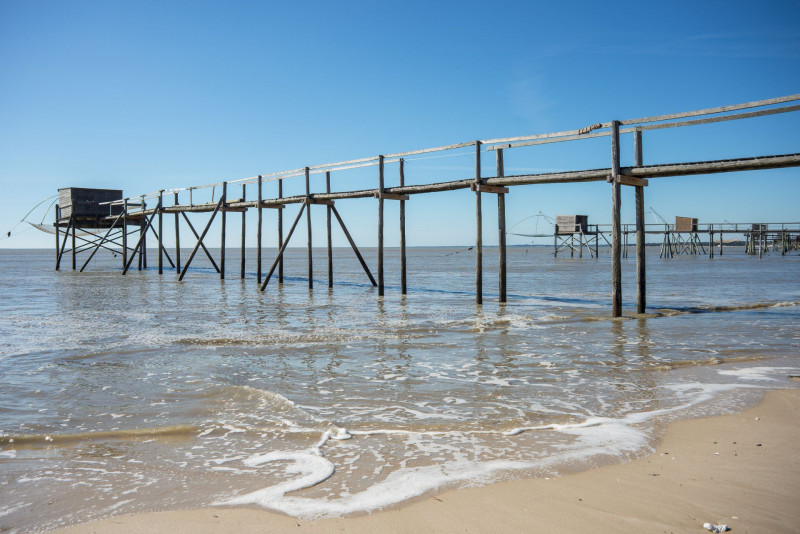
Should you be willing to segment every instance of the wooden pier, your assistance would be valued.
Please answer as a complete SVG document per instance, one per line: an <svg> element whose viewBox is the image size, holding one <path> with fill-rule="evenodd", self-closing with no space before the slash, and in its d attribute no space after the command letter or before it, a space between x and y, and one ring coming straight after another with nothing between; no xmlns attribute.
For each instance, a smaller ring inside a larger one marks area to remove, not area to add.
<svg viewBox="0 0 800 534"><path fill-rule="evenodd" d="M611 260L612 317L622 316L622 287L621 258L627 254L629 234L636 235L637 313L646 312L645 234L659 233L671 237L685 233L674 228L648 229L644 222L644 191L650 179L800 166L800 153L763 155L712 161L667 162L645 165L643 157L643 133L651 130L684 127L800 111L800 94L778 98L688 112L595 124L576 130L509 138L481 140L301 168L201 186L157 191L137 197L118 198L96 201L90 209L75 209L75 188L56 205L56 271L65 253L71 252L72 268L77 270L77 253L91 252L79 270L83 271L100 248L122 253L122 275L135 264L139 270L147 267L147 235L157 240L159 275L164 273L164 258L182 281L199 251L206 255L222 280L226 274L226 218L229 213L242 213L240 278L245 278L245 213L250 209L257 209L256 280L259 289L264 292L277 269L278 284L284 280L283 255L302 216L306 214L309 288L313 289L311 206L325 206L327 218L328 286L333 284L331 229L333 219L340 226L371 285L376 286L379 297L384 295L384 202L399 202L401 277L401 293L407 292L405 221L405 203L414 195L468 189L475 193L476 244L475 302L483 303L483 194L497 196L499 251L499 302L507 301L505 196L511 187L551 183L608 182L610 191L611 226L607 233L595 227L595 254L600 236L610 235ZM598 138L609 137L609 166L604 168L533 174L505 175L504 152L530 146ZM434 181L413 185L405 185L405 166L411 156L452 151L469 147L474 149L475 173L454 181ZM377 251L376 280L336 206L337 200L375 198L377 205ZM748 250L761 255L768 243L782 242L784 254L797 239L794 231L751 225L749 230L719 226L704 229L711 239L733 232L748 235ZM331 174L361 167L376 167L374 188L331 192ZM279 251L265 276L262 271L262 236L265 210L275 210ZM633 228L620 224L621 187L635 188L636 224ZM217 217L221 218L221 246L217 263L203 242ZM634 167L620 166L620 134L633 134ZM196 240L192 251L182 265L180 253L182 221ZM174 262L163 241L164 216L174 216ZM283 195L283 181L301 177L305 180L305 194L290 196ZM481 176L481 158L493 152L496 164L495 176ZM198 233L186 213L211 213L205 226ZM310 174L325 174L325 191L311 191ZM300 205L288 231L284 236L284 208ZM386 169L389 164L398 166L398 185L386 186ZM212 189L212 202L194 203L194 191ZM277 181L277 196L263 198L263 183ZM678 247L697 246L696 240L687 245L684 240ZM241 194L229 192L240 184ZM676 248L670 241L669 253L674 255Z"/></svg>

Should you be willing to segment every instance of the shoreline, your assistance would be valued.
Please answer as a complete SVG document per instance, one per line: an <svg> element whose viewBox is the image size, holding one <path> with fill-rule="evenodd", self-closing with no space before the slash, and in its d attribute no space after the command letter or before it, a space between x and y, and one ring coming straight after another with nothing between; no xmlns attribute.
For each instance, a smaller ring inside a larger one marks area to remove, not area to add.
<svg viewBox="0 0 800 534"><path fill-rule="evenodd" d="M672 422L654 452L644 458L551 478L511 480L479 487L443 491L423 500L404 503L370 514L305 522L279 513L251 508L208 508L118 516L51 531L66 534L83 534L105 532L129 533L306 532L522 532L570 533L581 530L595 533L644 532L704 532L703 523L726 524L735 532L795 533L800 519L800 459L796 445L800 440L800 388L768 391L759 404L740 413Z"/></svg>

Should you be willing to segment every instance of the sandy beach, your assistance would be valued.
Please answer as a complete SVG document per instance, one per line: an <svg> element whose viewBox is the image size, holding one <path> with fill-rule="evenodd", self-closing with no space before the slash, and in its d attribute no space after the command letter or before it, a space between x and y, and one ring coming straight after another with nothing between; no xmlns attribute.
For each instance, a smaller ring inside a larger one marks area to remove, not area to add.
<svg viewBox="0 0 800 534"><path fill-rule="evenodd" d="M56 531L66 534L112 532L121 533L314 532L544 532L552 533L589 532L599 533L644 532L704 532L703 523L726 524L736 533L796 533L800 522L800 405L800 389L768 392L760 404L744 413L677 422L669 426L663 440L652 455L635 461L549 479L514 480L483 487L444 492L413 503L368 515L308 522L261 510L213 508L115 517Z"/></svg>

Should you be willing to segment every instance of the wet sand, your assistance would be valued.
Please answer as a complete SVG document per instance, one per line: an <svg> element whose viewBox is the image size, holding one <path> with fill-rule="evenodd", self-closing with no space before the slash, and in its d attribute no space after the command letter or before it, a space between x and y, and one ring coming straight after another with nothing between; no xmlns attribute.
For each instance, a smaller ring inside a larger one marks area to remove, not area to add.
<svg viewBox="0 0 800 534"><path fill-rule="evenodd" d="M642 459L555 478L514 480L483 487L443 492L425 500L363 516L307 522L263 510L212 508L121 516L59 530L63 533L178 533L389 532L525 532L572 533L704 532L703 523L727 524L734 533L795 533L800 520L800 390L770 391L759 405L740 414L676 422L671 425L654 454Z"/></svg>

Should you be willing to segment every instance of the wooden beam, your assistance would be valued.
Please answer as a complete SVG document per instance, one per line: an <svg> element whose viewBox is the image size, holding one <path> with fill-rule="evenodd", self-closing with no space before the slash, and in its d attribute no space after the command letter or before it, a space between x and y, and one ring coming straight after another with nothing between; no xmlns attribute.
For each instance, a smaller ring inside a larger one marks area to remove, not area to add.
<svg viewBox="0 0 800 534"><path fill-rule="evenodd" d="M203 241L215 217L220 210L222 205L224 202L224 194L217 203L217 209L215 209L202 233L198 238L198 240L178 279L180 281L183 279L194 257L201 246L205 249ZM222 269L218 270L222 273Z"/></svg>
<svg viewBox="0 0 800 534"><path fill-rule="evenodd" d="M331 209L346 237L362 267L367 275L372 285L377 287L377 283L374 278L354 241L336 208L332 205Z"/></svg>
<svg viewBox="0 0 800 534"><path fill-rule="evenodd" d="M281 242L282 243L277 256L270 269L267 275L264 279L260 287L260 291L264 291L276 267L282 264L282 257L286 248L297 225L303 213L303 211L308 209L308 205L303 203L290 229L285 241Z"/></svg>
<svg viewBox="0 0 800 534"><path fill-rule="evenodd" d="M145 245L146 241L146 235L147 229L151 226L156 214L154 210L150 217L150 218L143 222L145 223L140 231L140 236L136 246L124 269L122 274L125 275L130 266L138 251L140 266L143 262L142 257L142 250Z"/></svg>
<svg viewBox="0 0 800 534"><path fill-rule="evenodd" d="M308 197L310 198L304 199L303 204L314 205L318 205L333 206L335 202L331 200L319 199L312 197Z"/></svg>
<svg viewBox="0 0 800 534"><path fill-rule="evenodd" d="M509 192L509 188L499 186L495 186L479 183L474 183L470 185L471 191L477 192L484 193L505 194Z"/></svg>
<svg viewBox="0 0 800 534"><path fill-rule="evenodd" d="M221 272L219 268L213 257L205 246L201 240L201 247L204 252L209 260L217 273ZM182 212L181 214L185 220L194 236L199 242L200 237L186 214Z"/></svg>
<svg viewBox="0 0 800 534"><path fill-rule="evenodd" d="M376 192L373 196L377 199L394 200L404 201L409 199L408 195L388 193L381 194Z"/></svg>
<svg viewBox="0 0 800 534"><path fill-rule="evenodd" d="M629 176L623 175L618 175L617 178L617 182L622 185L632 186L637 187L644 187L648 186L648 179L637 178Z"/></svg>

